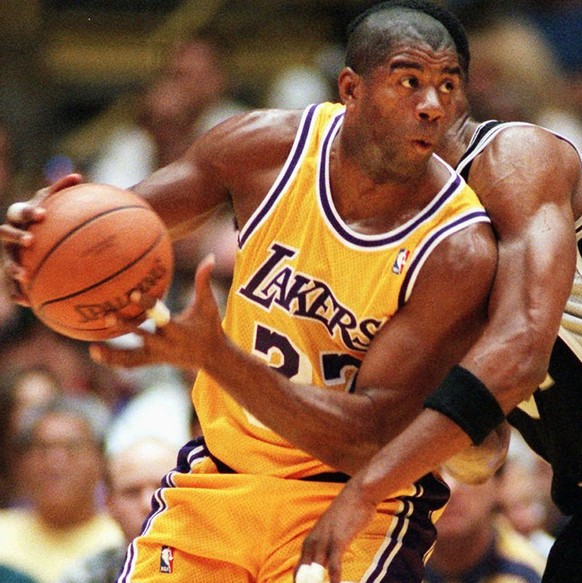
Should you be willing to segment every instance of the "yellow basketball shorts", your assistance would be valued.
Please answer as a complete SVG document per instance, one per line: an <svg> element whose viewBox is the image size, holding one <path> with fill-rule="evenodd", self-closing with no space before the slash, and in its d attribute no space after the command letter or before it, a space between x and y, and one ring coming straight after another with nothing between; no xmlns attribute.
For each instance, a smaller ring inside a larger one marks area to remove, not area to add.
<svg viewBox="0 0 582 583"><path fill-rule="evenodd" d="M118 583L277 583L291 583L303 541L315 522L342 488L344 483L326 481L285 479L269 476L220 472L201 439L189 443L181 450L178 468L166 476L153 498L153 510L144 525L143 532L130 546ZM423 564L434 544L435 531L431 515L446 503L448 488L432 476L426 476L424 484L417 484L414 495L388 501L381 505L375 520L352 544L344 557L342 579L351 582L422 582Z"/></svg>

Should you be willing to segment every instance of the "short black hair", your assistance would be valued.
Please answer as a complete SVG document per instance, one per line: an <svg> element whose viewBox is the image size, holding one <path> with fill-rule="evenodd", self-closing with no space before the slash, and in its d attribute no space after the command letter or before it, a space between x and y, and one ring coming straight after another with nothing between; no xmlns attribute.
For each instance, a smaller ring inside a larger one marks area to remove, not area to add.
<svg viewBox="0 0 582 583"><path fill-rule="evenodd" d="M425 14L440 22L450 35L455 45L464 78L468 79L469 74L470 54L468 38L464 27L454 13L428 0L387 0L371 7L354 18L347 27L348 48L346 54L346 64L358 72L356 68L352 66L356 60L360 60L362 54L366 53L369 60L372 47L377 54L378 39L366 39L359 37L356 33L362 24L375 14L390 9L396 8ZM382 55L376 55L378 63L381 59Z"/></svg>

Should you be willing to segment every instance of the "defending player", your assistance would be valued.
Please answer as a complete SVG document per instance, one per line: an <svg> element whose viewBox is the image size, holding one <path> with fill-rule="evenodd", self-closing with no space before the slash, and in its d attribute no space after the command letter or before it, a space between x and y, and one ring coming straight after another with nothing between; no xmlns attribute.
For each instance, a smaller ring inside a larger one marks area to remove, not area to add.
<svg viewBox="0 0 582 583"><path fill-rule="evenodd" d="M569 141L532 124L488 122L482 125L470 118L464 92L459 93L459 120L448 133L438 153L462 172L489 212L499 241L499 261L490 303L490 321L484 334L428 401L427 408L402 435L390 443L347 486L307 539L301 562L328 564L332 583L339 581L341 557L352 536L365 524L375 503L404 484L434 469L472 442L477 444L502 418L499 406L535 450L551 463L554 472L552 496L561 511L573 517L552 547L543 582L578 583L582 569L582 452L579 439L582 434L582 295L582 260L576 258L575 234L582 238L582 192L579 154ZM527 407L517 408L544 379L551 353L549 375L542 388L536 390ZM429 2L405 2L431 14L436 6Z"/></svg>

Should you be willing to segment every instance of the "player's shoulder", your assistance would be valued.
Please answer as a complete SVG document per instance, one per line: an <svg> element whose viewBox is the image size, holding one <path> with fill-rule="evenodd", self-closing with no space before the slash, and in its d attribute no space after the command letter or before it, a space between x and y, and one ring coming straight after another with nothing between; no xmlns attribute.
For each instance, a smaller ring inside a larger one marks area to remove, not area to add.
<svg viewBox="0 0 582 583"><path fill-rule="evenodd" d="M211 130L206 136L206 142L234 147L267 150L278 145L289 146L293 143L302 118L303 112L299 110L265 109L259 109L236 115L223 122Z"/></svg>
<svg viewBox="0 0 582 583"><path fill-rule="evenodd" d="M196 140L188 153L198 164L204 163L215 170L217 175L229 175L234 168L243 173L252 173L257 170L282 165L291 149L302 118L302 110L287 110L260 109L239 114L227 119Z"/></svg>
<svg viewBox="0 0 582 583"><path fill-rule="evenodd" d="M506 160L518 160L522 158L533 164L542 162L546 165L558 165L563 169L566 164L574 170L579 170L581 163L580 153L574 144L568 138L540 125L518 122L514 122L500 125L491 142L490 152L497 157L497 163Z"/></svg>
<svg viewBox="0 0 582 583"><path fill-rule="evenodd" d="M442 260L446 262L449 268L460 267L471 264L484 266L492 262L496 263L497 251L496 241L493 230L489 222L475 222L477 223L468 224L462 229L458 230L448 237L440 244Z"/></svg>

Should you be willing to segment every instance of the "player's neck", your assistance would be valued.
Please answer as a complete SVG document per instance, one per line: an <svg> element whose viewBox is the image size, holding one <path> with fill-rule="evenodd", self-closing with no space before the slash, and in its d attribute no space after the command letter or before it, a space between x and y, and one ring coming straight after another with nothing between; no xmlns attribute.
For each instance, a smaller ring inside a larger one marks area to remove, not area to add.
<svg viewBox="0 0 582 583"><path fill-rule="evenodd" d="M350 227L363 234L373 234L384 233L394 229L412 218L426 206L442 188L450 176L449 171L434 157L427 162L427 167L416 175L409 176L407 180L387 180L381 183L376 182L352 164L351 160L345 160L340 172L332 167L330 179L332 197L337 212Z"/></svg>

